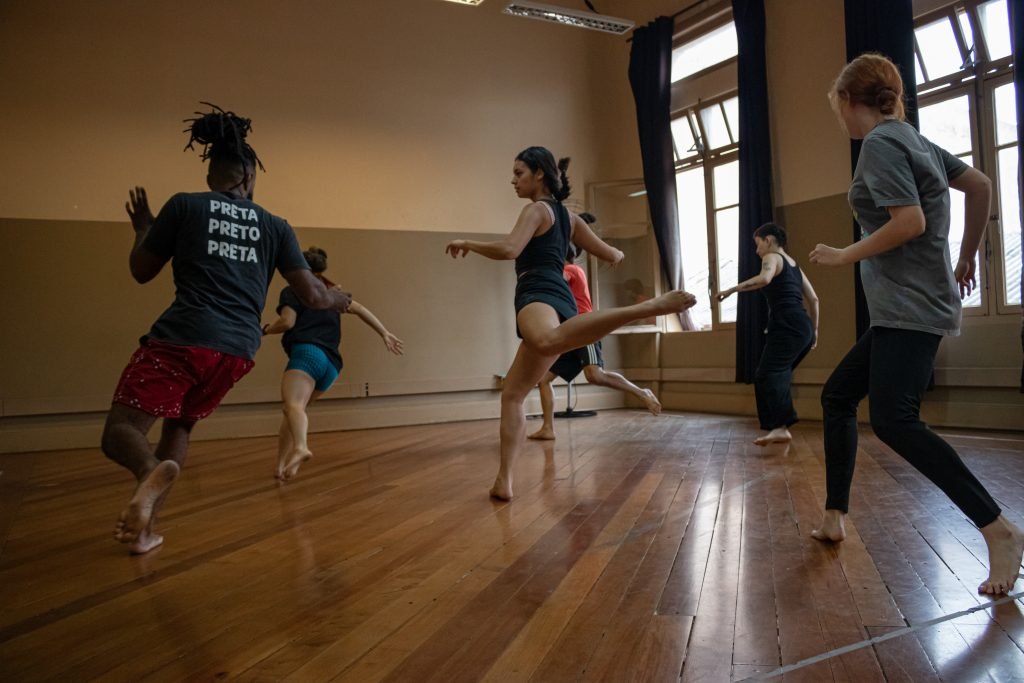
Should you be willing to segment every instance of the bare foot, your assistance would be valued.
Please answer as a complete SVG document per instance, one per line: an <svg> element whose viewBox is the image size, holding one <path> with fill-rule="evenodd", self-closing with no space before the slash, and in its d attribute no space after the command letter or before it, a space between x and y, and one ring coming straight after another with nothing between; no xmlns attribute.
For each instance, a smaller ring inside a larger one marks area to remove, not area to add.
<svg viewBox="0 0 1024 683"><path fill-rule="evenodd" d="M1000 515L995 521L981 529L988 548L990 570L988 578L978 588L979 593L993 595L1007 594L1011 591L1018 576L1024 552L1024 532Z"/></svg>
<svg viewBox="0 0 1024 683"><path fill-rule="evenodd" d="M766 435L758 438L753 441L754 444L761 446L765 446L776 443L788 443L792 441L792 436L787 428L777 428L772 430Z"/></svg>
<svg viewBox="0 0 1024 683"><path fill-rule="evenodd" d="M512 499L513 495L510 478L508 479L499 474L496 478L494 483L490 491L490 496L501 501L509 501Z"/></svg>
<svg viewBox="0 0 1024 683"><path fill-rule="evenodd" d="M555 440L556 438L553 428L548 427L542 427L541 429L527 436L528 439L539 440Z"/></svg>
<svg viewBox="0 0 1024 683"><path fill-rule="evenodd" d="M816 540L823 541L840 542L846 538L845 526L844 524L845 514L838 510L831 510L827 509L824 513L821 525L818 529L812 530L811 535Z"/></svg>
<svg viewBox="0 0 1024 683"><path fill-rule="evenodd" d="M127 507L121 512L119 520L115 527L114 538L121 543L131 543L137 540L150 524L154 505L159 498L171 487L180 471L178 464L170 459L160 463L138 486Z"/></svg>
<svg viewBox="0 0 1024 683"><path fill-rule="evenodd" d="M131 554L139 555L147 553L161 545L164 540L163 536L154 533L148 528L139 534L135 542L128 546Z"/></svg>
<svg viewBox="0 0 1024 683"><path fill-rule="evenodd" d="M648 389L642 389L643 395L642 399L650 413L656 416L660 414L662 407L660 402L652 391Z"/></svg>
<svg viewBox="0 0 1024 683"><path fill-rule="evenodd" d="M681 312L695 305L696 303L696 298L693 294L680 290L672 290L652 299L644 303L649 303L654 313L658 315L677 312Z"/></svg>
<svg viewBox="0 0 1024 683"><path fill-rule="evenodd" d="M291 452L290 456L281 471L281 479L286 481L289 480L297 474L300 466L312 458L312 452L308 450L302 450L296 449Z"/></svg>

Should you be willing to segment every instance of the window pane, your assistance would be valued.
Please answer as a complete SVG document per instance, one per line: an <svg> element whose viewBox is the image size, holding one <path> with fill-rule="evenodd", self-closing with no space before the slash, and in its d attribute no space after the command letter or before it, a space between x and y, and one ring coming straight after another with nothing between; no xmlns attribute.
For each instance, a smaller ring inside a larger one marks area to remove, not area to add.
<svg viewBox="0 0 1024 683"><path fill-rule="evenodd" d="M718 272L718 290L726 289L737 284L738 262L738 225L739 209L736 207L716 212L716 232ZM732 296L719 304L720 322L727 323L736 321L736 316L738 296Z"/></svg>
<svg viewBox="0 0 1024 683"><path fill-rule="evenodd" d="M1017 138L1017 126L1015 92L1014 82L1010 82L995 89L994 94L996 121L996 134L997 144L1001 145L1014 142Z"/></svg>
<svg viewBox="0 0 1024 683"><path fill-rule="evenodd" d="M730 23L712 31L691 42L684 44L673 50L671 80L675 82L733 57L737 56L737 43L734 23Z"/></svg>
<svg viewBox="0 0 1024 683"><path fill-rule="evenodd" d="M971 132L968 96L964 95L920 108L919 113L921 134L953 155L961 155L972 151Z"/></svg>
<svg viewBox="0 0 1024 683"><path fill-rule="evenodd" d="M960 28L962 34L970 57L976 62L979 58L975 45L976 45L968 15L963 9L957 9L957 17Z"/></svg>
<svg viewBox="0 0 1024 683"><path fill-rule="evenodd" d="M952 264L954 268L959 258L959 251L964 232L965 206L965 195L958 191L950 191L950 198L951 220L948 240ZM975 264L979 287L974 290L968 298L962 301L962 305L966 308L981 306L981 294L982 276L979 259L976 255ZM966 163L970 163L972 159L968 158L961 159Z"/></svg>
<svg viewBox="0 0 1024 683"><path fill-rule="evenodd" d="M712 323L709 291L709 259L706 206L703 168L699 167L676 174L679 214L681 250L684 283L684 289L694 295L697 300L696 306L689 309L694 323L697 329L711 329Z"/></svg>
<svg viewBox="0 0 1024 683"><path fill-rule="evenodd" d="M694 138L688 120L688 114L672 120L671 125L671 130L675 147L676 161L696 154Z"/></svg>
<svg viewBox="0 0 1024 683"><path fill-rule="evenodd" d="M1018 172L1018 147L1011 147L998 152L1001 236L1004 280L1004 302L1009 305L1021 305L1022 237L1022 230L1020 222L1020 201L1017 184Z"/></svg>
<svg viewBox="0 0 1024 683"><path fill-rule="evenodd" d="M739 203L738 188L738 161L716 166L713 170L713 186L715 201L715 208L717 209Z"/></svg>
<svg viewBox="0 0 1024 683"><path fill-rule="evenodd" d="M732 142L739 143L739 133L738 96L723 102L725 112L732 137Z"/></svg>
<svg viewBox="0 0 1024 683"><path fill-rule="evenodd" d="M994 0L981 4L978 8L978 12L983 35L990 59L998 59L1011 54L1011 46L1007 8L1005 0Z"/></svg>
<svg viewBox="0 0 1024 683"><path fill-rule="evenodd" d="M930 79L934 79L960 71L962 67L963 59L956 41L952 26L948 17L944 18L915 30L915 35Z"/></svg>
<svg viewBox="0 0 1024 683"><path fill-rule="evenodd" d="M713 149L729 145L731 141L730 140L721 109L718 104L705 108L700 111L701 120L707 140L707 148Z"/></svg>
<svg viewBox="0 0 1024 683"><path fill-rule="evenodd" d="M921 68L920 60L915 56L915 66L916 82L918 85L925 82L925 78L923 72Z"/></svg>

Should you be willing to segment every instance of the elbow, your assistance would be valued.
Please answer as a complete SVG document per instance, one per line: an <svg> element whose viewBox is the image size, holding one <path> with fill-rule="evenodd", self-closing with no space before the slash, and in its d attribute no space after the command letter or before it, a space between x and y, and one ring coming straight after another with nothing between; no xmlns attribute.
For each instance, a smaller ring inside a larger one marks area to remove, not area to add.
<svg viewBox="0 0 1024 683"><path fill-rule="evenodd" d="M133 278L138 284L145 284L151 280L152 280L155 274L147 272L132 265L130 265L130 271Z"/></svg>
<svg viewBox="0 0 1024 683"><path fill-rule="evenodd" d="M499 251L499 254L502 260L515 260L519 255L521 250L509 244L502 244Z"/></svg>

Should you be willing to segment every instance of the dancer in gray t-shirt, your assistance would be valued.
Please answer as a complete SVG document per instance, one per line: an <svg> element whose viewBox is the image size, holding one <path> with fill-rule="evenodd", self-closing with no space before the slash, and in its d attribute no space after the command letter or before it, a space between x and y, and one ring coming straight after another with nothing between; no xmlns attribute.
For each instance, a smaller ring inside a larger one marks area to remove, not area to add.
<svg viewBox="0 0 1024 683"><path fill-rule="evenodd" d="M975 258L987 219L991 196L990 180L923 137L904 120L902 79L894 64L879 54L864 54L849 63L838 76L829 94L834 110L851 138L864 140L849 195L850 204L863 231L863 239L841 250L819 243L809 256L814 264L833 266L860 263L872 325L835 369L823 389L827 498L822 525L811 534L821 541L843 541L857 445L857 405L867 395L870 399L870 419L876 435L941 489L978 526L989 548L989 576L977 589L986 594L1007 594L1015 583L1024 551L1024 534L1001 514L1000 508L951 447L919 419L920 403L933 372L935 355L942 337L960 334L960 299L976 287ZM965 232L955 270L951 263L948 247L951 187L966 194Z"/></svg>

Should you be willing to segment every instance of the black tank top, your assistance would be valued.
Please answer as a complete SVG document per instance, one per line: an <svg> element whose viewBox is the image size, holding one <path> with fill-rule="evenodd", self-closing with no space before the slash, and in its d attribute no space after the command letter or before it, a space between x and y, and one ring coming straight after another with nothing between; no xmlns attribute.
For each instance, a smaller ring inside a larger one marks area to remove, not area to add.
<svg viewBox="0 0 1024 683"><path fill-rule="evenodd" d="M802 283L803 279L798 265L790 265L785 257L781 256L783 264L782 271L766 286L761 289L768 303L771 310L780 310L784 308L803 307Z"/></svg>
<svg viewBox="0 0 1024 683"><path fill-rule="evenodd" d="M554 200L540 200L550 207L554 216L554 223L546 232L531 239L515 260L515 267L517 278L521 278L528 272L545 272L554 274L561 279L570 237L570 229L568 213L562 204Z"/></svg>

